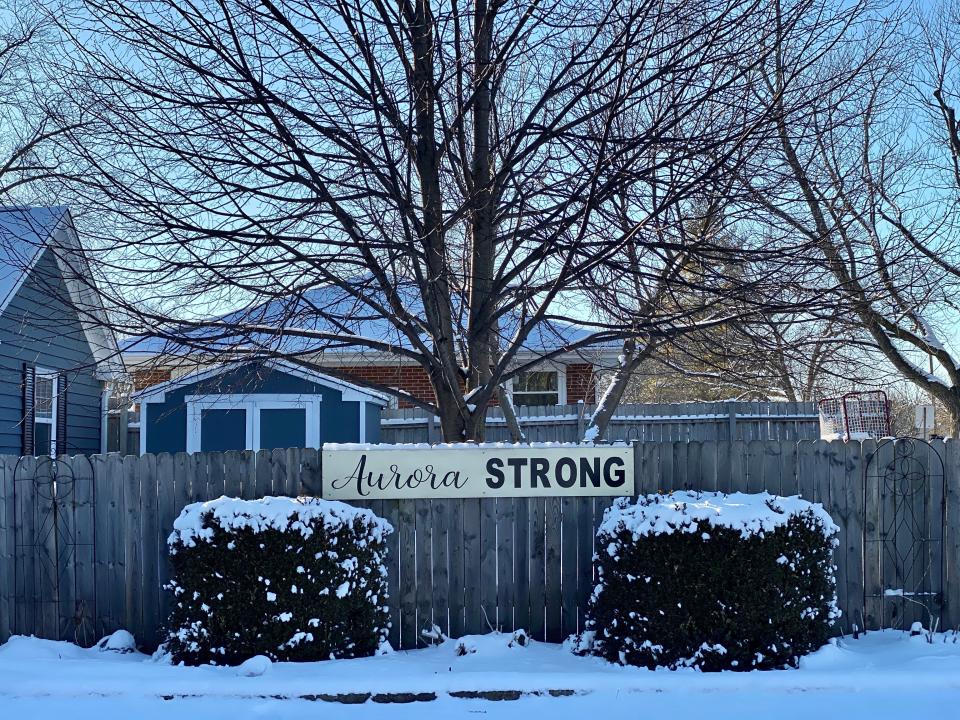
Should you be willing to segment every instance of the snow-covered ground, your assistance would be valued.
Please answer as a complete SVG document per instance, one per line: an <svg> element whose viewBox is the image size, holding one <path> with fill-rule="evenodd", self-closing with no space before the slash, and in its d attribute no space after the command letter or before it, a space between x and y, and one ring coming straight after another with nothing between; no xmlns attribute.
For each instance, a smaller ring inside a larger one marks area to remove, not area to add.
<svg viewBox="0 0 960 720"><path fill-rule="evenodd" d="M192 718L242 720L246 718L435 718L487 716L530 719L537 712L552 720L632 717L709 718L845 718L953 717L960 699L960 641L954 636L936 636L933 643L892 630L834 642L804 660L799 670L740 673L657 672L612 666L596 659L576 657L560 646L538 643L519 646L507 634L472 637L431 648L363 659L304 664L251 663L245 668L179 668L140 654L81 649L70 644L17 637L0 647L0 718L136 718ZM390 693L434 693L437 699L400 705L374 702ZM521 691L520 700L500 701L450 696L470 691ZM372 694L373 698L356 706L317 700L317 695Z"/></svg>

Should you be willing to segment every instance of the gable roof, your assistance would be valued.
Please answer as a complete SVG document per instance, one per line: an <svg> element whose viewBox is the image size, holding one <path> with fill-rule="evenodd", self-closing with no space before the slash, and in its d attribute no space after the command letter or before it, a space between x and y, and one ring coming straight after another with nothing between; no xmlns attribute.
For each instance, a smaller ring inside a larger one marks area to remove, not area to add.
<svg viewBox="0 0 960 720"><path fill-rule="evenodd" d="M312 367L279 359L269 359L262 361L240 361L219 365L192 373L147 387L134 394L132 400L143 403L164 402L166 392L222 375L230 371L254 363L269 369L340 390L344 401L354 401L365 400L384 407L389 403L386 395L322 373Z"/></svg>
<svg viewBox="0 0 960 720"><path fill-rule="evenodd" d="M4 311L25 281L45 249L50 238L66 217L67 209L63 207L35 208L0 207L0 314Z"/></svg>
<svg viewBox="0 0 960 720"><path fill-rule="evenodd" d="M314 352L326 354L375 352L360 344L350 344L346 338L341 342L321 342L313 339L283 335L282 328L294 328L311 331L335 333L365 338L400 348L411 349L411 342L389 319L379 314L342 288L335 286L322 286L285 298L274 299L219 317L216 322L249 326L262 325L280 328L281 332L253 334L248 338L222 338L216 328L201 328L188 331L198 344L211 337L218 349L226 350L233 339L238 345L261 344L264 349L275 353L306 354ZM536 354L556 349L581 340L591 334L592 329L567 321L551 318L538 323L530 332L520 349ZM178 354L177 343L153 336L128 338L120 344L125 352L147 354ZM515 332L520 318L511 312L501 321L501 335L507 339ZM422 316L422 301L412 293L408 293L407 310L413 314ZM184 345L183 352L189 355L190 351Z"/></svg>
<svg viewBox="0 0 960 720"><path fill-rule="evenodd" d="M95 361L97 378L114 379L123 376L123 366L115 336L109 327L101 300L93 285L93 280L68 208L62 206L46 207L0 207L0 316L4 313L46 251L51 249Z"/></svg>

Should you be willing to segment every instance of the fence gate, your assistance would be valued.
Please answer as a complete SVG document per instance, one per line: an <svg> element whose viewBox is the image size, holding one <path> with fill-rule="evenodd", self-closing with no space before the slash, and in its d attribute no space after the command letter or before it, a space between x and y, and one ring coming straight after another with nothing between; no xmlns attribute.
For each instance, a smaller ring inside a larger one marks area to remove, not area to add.
<svg viewBox="0 0 960 720"><path fill-rule="evenodd" d="M24 457L19 459L13 470L14 514L14 580L11 624L14 633L35 634L43 638L69 640L88 647L95 641L92 610L77 592L79 586L92 585L94 540L85 527L78 532L77 518L85 511L92 512L93 474L88 460L80 456L69 461L45 457Z"/></svg>
<svg viewBox="0 0 960 720"><path fill-rule="evenodd" d="M864 526L864 589L867 627L909 628L918 621L927 629L938 629L945 612L945 572L943 539L946 507L946 473L943 459L935 446L923 440L911 438L894 438L880 441L865 465L864 476L865 519Z"/></svg>

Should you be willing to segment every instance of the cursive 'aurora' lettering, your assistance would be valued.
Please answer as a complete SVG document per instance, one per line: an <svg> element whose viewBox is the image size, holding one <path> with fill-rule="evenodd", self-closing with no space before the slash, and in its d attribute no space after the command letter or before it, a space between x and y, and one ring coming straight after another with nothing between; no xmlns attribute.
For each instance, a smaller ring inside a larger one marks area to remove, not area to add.
<svg viewBox="0 0 960 720"><path fill-rule="evenodd" d="M381 472L376 474L371 470L367 470L367 454L363 453L351 474L345 477L336 478L331 481L332 490L342 490L353 484L359 496L367 497L375 490L384 491L391 487L401 491L407 490L412 491L427 483L431 489L449 488L462 489L470 478L461 475L460 471L450 470L440 474L432 464L426 464L421 468L417 468L405 475L401 474L396 464L391 464L386 473Z"/></svg>

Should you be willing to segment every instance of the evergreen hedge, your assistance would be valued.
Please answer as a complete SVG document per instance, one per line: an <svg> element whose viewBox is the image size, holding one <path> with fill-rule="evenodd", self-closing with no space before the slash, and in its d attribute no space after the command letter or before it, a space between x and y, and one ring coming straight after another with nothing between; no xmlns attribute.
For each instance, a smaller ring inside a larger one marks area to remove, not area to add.
<svg viewBox="0 0 960 720"><path fill-rule="evenodd" d="M832 553L838 530L822 507L795 498L776 498L767 494L676 493L670 496L652 495L631 504L624 499L608 510L597 536L595 561L599 580L588 604L586 632L577 639L575 651L598 655L616 663L651 668L694 667L705 671L767 669L795 666L801 656L823 646L838 615Z"/></svg>
<svg viewBox="0 0 960 720"><path fill-rule="evenodd" d="M165 645L175 663L235 665L259 654L276 661L308 661L373 655L385 641L389 630L385 560L385 537L393 528L368 510L361 510L342 503L313 499L267 498L255 502L224 498L185 507L168 541L171 555L173 600Z"/></svg>

